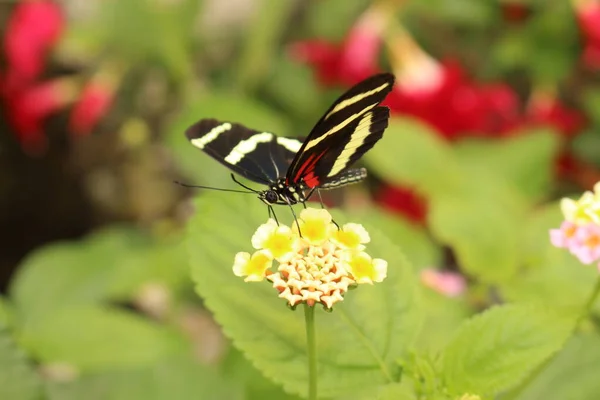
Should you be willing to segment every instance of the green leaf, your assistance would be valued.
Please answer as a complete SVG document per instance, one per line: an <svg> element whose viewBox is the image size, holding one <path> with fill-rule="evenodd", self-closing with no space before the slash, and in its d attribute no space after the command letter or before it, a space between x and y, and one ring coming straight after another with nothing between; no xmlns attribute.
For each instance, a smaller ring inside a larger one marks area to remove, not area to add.
<svg viewBox="0 0 600 400"><path fill-rule="evenodd" d="M179 238L171 238L164 242L157 242L150 246L131 251L119 264L119 268L115 270L110 287L111 297L118 300L129 300L133 294L137 294L144 285L149 283L162 285L167 289L173 291L190 290L191 286L185 242Z"/></svg>
<svg viewBox="0 0 600 400"><path fill-rule="evenodd" d="M431 199L428 220L432 230L437 239L453 248L462 268L467 272L488 283L495 283L507 280L513 276L517 270L518 264L518 233L521 214L515 211L498 200L498 196L487 196L485 187L490 185L481 181L481 194L473 196L466 191L456 196L438 196ZM490 211L493 203L493 212Z"/></svg>
<svg viewBox="0 0 600 400"><path fill-rule="evenodd" d="M286 391L304 394L306 390L307 368L304 325L301 307L295 312L290 311L269 283L245 283L231 272L234 257L237 252L251 250L250 239L257 227L266 221L266 209L260 202L215 193L200 197L196 203L197 212L189 224L188 248L191 259L193 275L199 293L233 342L266 376L283 385ZM331 313L326 313L317 308L316 317L320 394L325 397L350 393L392 381L394 377L394 361L405 354L419 330L421 314L416 282L411 268L394 244L364 221L372 240L368 248L369 254L388 260L388 278L382 283L360 288L347 294L344 301ZM337 222L344 223L350 219L342 213L335 213ZM282 217L284 210L278 207L280 221L291 219Z"/></svg>
<svg viewBox="0 0 600 400"><path fill-rule="evenodd" d="M113 370L100 373L83 375L74 382L64 383L52 382L46 385L50 400L102 400L106 399L117 400L129 400L133 399L156 400L172 399L179 400L215 400L228 399L235 400L244 398L240 386L224 379L212 370L186 356L165 360L160 360L155 364L143 369L131 370Z"/></svg>
<svg viewBox="0 0 600 400"><path fill-rule="evenodd" d="M415 346L423 354L435 354L445 346L446 346L452 335L465 319L469 317L472 313L469 306L464 298L449 298L430 289L425 289L423 297L425 320L417 342Z"/></svg>
<svg viewBox="0 0 600 400"><path fill-rule="evenodd" d="M249 28L245 33L237 75L240 88L253 89L267 77L276 53L280 50L279 43L287 27L287 22L293 9L293 2L274 0L260 0L255 4L256 10Z"/></svg>
<svg viewBox="0 0 600 400"><path fill-rule="evenodd" d="M596 125L600 125L600 89L593 87L584 91L583 96L583 105L587 116L592 119L593 123ZM574 139L577 140L577 138Z"/></svg>
<svg viewBox="0 0 600 400"><path fill-rule="evenodd" d="M342 42L345 37L362 12L367 8L369 4L368 0L358 0L351 2L344 0L330 0L326 1L313 2L306 10L307 30L310 32L308 36L323 39L327 39L334 42ZM335 23L332 23L332 16L335 16Z"/></svg>
<svg viewBox="0 0 600 400"><path fill-rule="evenodd" d="M561 347L567 339L573 329L573 320L558 315L547 309L530 305L507 305L495 307L474 317L464 323L442 354L442 375L449 390L455 394L469 393L486 394L494 394L512 387Z"/></svg>
<svg viewBox="0 0 600 400"><path fill-rule="evenodd" d="M297 400L300 400L300 397L285 393L282 388L266 378L254 367L244 355L235 348L231 347L227 356L221 365L223 373L223 375L245 387L246 398L251 399Z"/></svg>
<svg viewBox="0 0 600 400"><path fill-rule="evenodd" d="M341 397L338 399L363 400L418 400L418 399L412 388L404 383L394 383L383 385L378 388L355 395Z"/></svg>
<svg viewBox="0 0 600 400"><path fill-rule="evenodd" d="M574 336L545 369L517 395L509 395L507 399L516 400L536 400L540 399L549 400L596 400L600 391L600 381L597 373L600 368L600 338L596 335Z"/></svg>
<svg viewBox="0 0 600 400"><path fill-rule="evenodd" d="M575 156L580 160L592 163L597 167L600 166L600 133L595 126L578 133L573 139L571 146ZM596 112L600 112L600 110Z"/></svg>
<svg viewBox="0 0 600 400"><path fill-rule="evenodd" d="M552 177L554 160L558 149L558 137L553 131L538 129L522 133L517 136L500 140L467 140L457 143L455 150L461 162L468 168L475 169L484 168L493 173L495 177L502 178L516 186L522 194L533 200L539 200L548 192Z"/></svg>
<svg viewBox="0 0 600 400"><path fill-rule="evenodd" d="M440 264L442 257L442 251L432 240L424 228L415 225L403 219L398 218L382 209L377 207L371 207L367 209L358 211L353 214L357 219L370 221L372 225L376 226L386 237L394 241L399 247L402 252L414 267L418 270L428 267L432 267Z"/></svg>
<svg viewBox="0 0 600 400"><path fill-rule="evenodd" d="M522 269L519 273L517 278L500 283L499 288L503 297L511 301L540 303L545 305L564 308L580 309L587 299L591 291L598 274L596 268L581 264L578 259L564 249L556 248L550 244L549 230L558 228L563 219L558 202L549 203L533 212L524 219L520 230L522 234L519 240L521 244L520 254ZM562 293L558 297L555 293Z"/></svg>
<svg viewBox="0 0 600 400"><path fill-rule="evenodd" d="M265 84L265 93L297 120L302 123L306 123L306 135L318 119L320 113L324 113L321 102L316 100L322 98L322 91L313 77L311 69L307 66L292 61L287 58L282 56L277 62L275 71ZM302 132L305 127L295 127L295 132Z"/></svg>
<svg viewBox="0 0 600 400"><path fill-rule="evenodd" d="M275 111L251 98L244 97L238 94L213 91L209 95L196 99L189 100L188 105L175 120L172 126L168 128L165 143L172 152L176 161L183 171L194 184L221 187L232 187L233 183L230 177L230 171L209 156L190 144L185 135L187 128L203 118L213 118L225 121L238 122L252 129L272 132L278 135L285 136L289 131L286 121Z"/></svg>
<svg viewBox="0 0 600 400"><path fill-rule="evenodd" d="M16 318L24 320L34 319L48 315L54 309L66 306L96 303L111 297L115 274L122 260L135 249L148 244L136 230L124 228L112 228L103 230L89 236L85 240L49 245L38 250L26 259L20 267L10 287L10 294L14 304Z"/></svg>
<svg viewBox="0 0 600 400"><path fill-rule="evenodd" d="M20 400L35 399L41 398L41 382L35 371L33 366L25 357L23 353L16 345L7 330L0 328L0 398L5 399L16 399Z"/></svg>
<svg viewBox="0 0 600 400"><path fill-rule="evenodd" d="M19 342L38 359L45 363L66 362L84 371L96 371L119 367L131 368L154 364L160 359L185 352L188 344L181 336L168 328L149 321L132 313L113 309L90 306L75 306L53 311L44 318L24 326L19 337Z"/></svg>
<svg viewBox="0 0 600 400"><path fill-rule="evenodd" d="M0 327L8 327L12 325L12 318L13 320L11 304L9 306L8 300L4 297L0 296Z"/></svg>
<svg viewBox="0 0 600 400"><path fill-rule="evenodd" d="M375 172L389 182L417 187L426 195L442 194L454 191L461 184L463 172L455 158L451 148L434 131L415 120L394 117L390 119L389 126L380 142L362 158L367 162L369 169Z"/></svg>

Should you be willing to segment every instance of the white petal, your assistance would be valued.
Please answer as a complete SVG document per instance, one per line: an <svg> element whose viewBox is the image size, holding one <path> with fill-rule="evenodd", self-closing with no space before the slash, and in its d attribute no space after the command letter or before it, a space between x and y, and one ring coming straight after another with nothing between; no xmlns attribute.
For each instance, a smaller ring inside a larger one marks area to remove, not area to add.
<svg viewBox="0 0 600 400"><path fill-rule="evenodd" d="M375 270L376 274L374 281L377 282L382 282L387 276L387 269L388 265L387 261L386 261L382 259L373 259L373 266Z"/></svg>
<svg viewBox="0 0 600 400"><path fill-rule="evenodd" d="M241 276L245 276L245 268L248 263L250 259L250 254L246 252L238 252L235 256L233 268L233 271L234 275L241 277Z"/></svg>

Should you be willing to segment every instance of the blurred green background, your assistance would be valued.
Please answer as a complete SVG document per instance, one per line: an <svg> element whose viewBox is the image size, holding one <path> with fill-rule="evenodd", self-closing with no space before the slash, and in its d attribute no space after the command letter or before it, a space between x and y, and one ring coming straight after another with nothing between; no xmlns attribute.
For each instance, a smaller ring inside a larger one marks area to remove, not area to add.
<svg viewBox="0 0 600 400"><path fill-rule="evenodd" d="M432 351L440 348L462 319L488 306L507 301L542 302L573 308L584 302L595 273L549 245L547 230L560 224L557 198L591 188L600 177L600 50L600 16L585 7L598 3L557 0L354 0L64 0L60 1L0 1L1 65L0 180L0 398L69 398L278 399L295 398L264 377L232 346L195 291L184 238L189 217L220 219L195 208L191 198L212 199L213 194L181 188L173 180L233 189L228 170L187 143L184 129L201 118L218 118L287 136L305 136L336 97L356 82L378 71L394 71L399 84L388 100L393 118L381 142L359 162L370 171L367 182L323 194L328 206L344 208L347 219L368 223L388 236L413 266L416 284L423 291L425 328L414 346ZM252 229L236 226L235 218L261 206L236 198L217 211L228 216L226 230L244 232L248 247ZM423 277L427 271L451 273L461 282L457 291ZM234 248L212 267L230 271ZM520 399L544 397L534 384Z"/></svg>

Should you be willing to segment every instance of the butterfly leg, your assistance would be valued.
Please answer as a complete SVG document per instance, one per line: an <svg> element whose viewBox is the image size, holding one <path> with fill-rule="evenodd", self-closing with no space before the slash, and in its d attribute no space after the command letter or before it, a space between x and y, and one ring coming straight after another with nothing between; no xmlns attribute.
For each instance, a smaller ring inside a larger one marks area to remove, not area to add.
<svg viewBox="0 0 600 400"><path fill-rule="evenodd" d="M295 222L298 229L299 236L302 237L302 235L299 223L298 224L298 220L292 205L288 203L289 206L293 216Z"/></svg>
<svg viewBox="0 0 600 400"><path fill-rule="evenodd" d="M322 209L324 209L325 208L322 198L320 191L317 188L317 196L318 194L320 204Z"/></svg>
<svg viewBox="0 0 600 400"><path fill-rule="evenodd" d="M278 225L279 227L279 223L277 218L275 214L275 212L272 206L270 205L268 205L268 217L271 218L271 215L275 221L276 221L277 226Z"/></svg>
<svg viewBox="0 0 600 400"><path fill-rule="evenodd" d="M324 203L323 203L320 191L317 188L317 194L319 198L320 204L322 209L325 209ZM336 221L332 219L333 224L336 226L339 231L340 229L340 227Z"/></svg>

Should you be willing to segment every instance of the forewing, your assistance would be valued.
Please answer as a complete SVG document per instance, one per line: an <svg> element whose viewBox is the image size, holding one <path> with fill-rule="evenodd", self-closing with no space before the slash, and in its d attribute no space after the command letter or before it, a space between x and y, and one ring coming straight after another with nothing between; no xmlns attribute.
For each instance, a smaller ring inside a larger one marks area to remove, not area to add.
<svg viewBox="0 0 600 400"><path fill-rule="evenodd" d="M366 152L371 149L382 136L388 125L389 115L389 108L380 106L364 114L357 120L340 132L339 136L332 136L321 142L313 151L314 158L307 160L302 180L309 187L318 187L337 180Z"/></svg>
<svg viewBox="0 0 600 400"><path fill-rule="evenodd" d="M340 173L342 169L331 175L331 171L326 171L326 166L334 167L336 159L341 151L346 149L346 145L353 141L356 151L346 157L347 162L344 168L348 167L366 151L380 138L384 128L376 135L370 138L366 136L357 134L357 130L367 132L367 122L363 117L369 113L374 118L382 117L384 107L377 107L392 89L394 82L394 75L387 73L373 76L359 83L344 94L332 105L314 127L293 160L286 175L288 182L298 183L302 180L311 187L315 187L320 183ZM362 136L365 142L357 144ZM388 113L384 119L387 127L387 117ZM347 154L351 151L349 146Z"/></svg>
<svg viewBox="0 0 600 400"><path fill-rule="evenodd" d="M268 184L283 174L289 164L289 156L282 150L278 140L282 139L269 132L262 132L250 129L240 124L220 121L213 119L203 119L186 130L186 136L194 146L200 149L236 173L246 178L259 183Z"/></svg>

